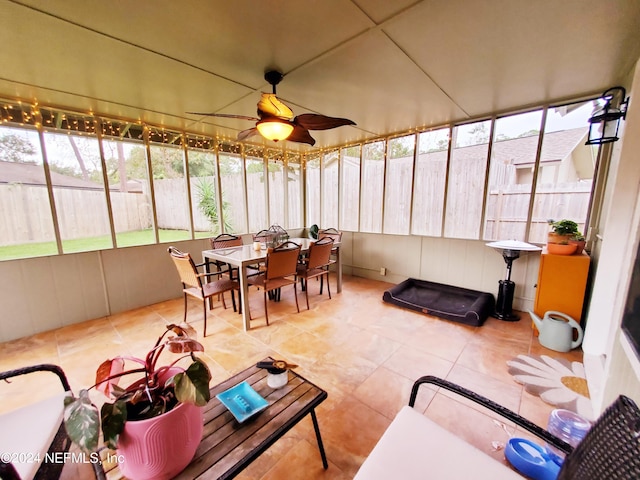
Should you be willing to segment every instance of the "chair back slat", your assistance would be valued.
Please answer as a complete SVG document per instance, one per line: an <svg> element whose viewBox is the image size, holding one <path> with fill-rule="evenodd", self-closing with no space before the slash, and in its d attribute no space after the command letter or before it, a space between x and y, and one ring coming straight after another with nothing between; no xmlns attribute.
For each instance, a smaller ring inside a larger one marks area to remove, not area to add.
<svg viewBox="0 0 640 480"><path fill-rule="evenodd" d="M324 238L314 243L310 243L308 257L307 268L310 269L318 268L326 265L329 263L334 241L331 237L324 237Z"/></svg>
<svg viewBox="0 0 640 480"><path fill-rule="evenodd" d="M341 241L342 233L334 228L327 228L329 229L325 229L319 230L318 235L318 239L320 240L324 238L332 238L334 242L339 242Z"/></svg>
<svg viewBox="0 0 640 480"><path fill-rule="evenodd" d="M243 244L242 238L234 235L228 234L221 234L216 237L210 239L211 247L213 249L227 248L229 247L242 246Z"/></svg>
<svg viewBox="0 0 640 480"><path fill-rule="evenodd" d="M202 284L201 279L198 275L197 269L189 253L182 252L174 247L169 247L168 251L176 267L182 283L191 287L202 288Z"/></svg>
<svg viewBox="0 0 640 480"><path fill-rule="evenodd" d="M602 479L631 480L640 478L640 411L635 403L627 397L621 395L596 421L572 453L567 456L563 464L557 480L581 480Z"/></svg>
<svg viewBox="0 0 640 480"><path fill-rule="evenodd" d="M264 243L268 248L277 245L276 239L277 233L271 230L261 230L261 231L253 235L253 242L259 242Z"/></svg>
<svg viewBox="0 0 640 480"><path fill-rule="evenodd" d="M300 254L301 246L293 242L288 241L269 251L265 261L266 268L265 277L269 280L286 276L295 275L297 270L298 259Z"/></svg>

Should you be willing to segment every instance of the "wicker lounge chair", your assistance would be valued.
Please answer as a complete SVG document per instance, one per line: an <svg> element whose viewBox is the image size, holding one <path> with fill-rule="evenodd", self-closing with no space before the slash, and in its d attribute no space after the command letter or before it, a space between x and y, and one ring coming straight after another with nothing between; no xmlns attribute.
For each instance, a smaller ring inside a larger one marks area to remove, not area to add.
<svg viewBox="0 0 640 480"><path fill-rule="evenodd" d="M63 422L64 397L71 389L65 374L60 367L50 364L40 364L8 371L0 372L0 379L10 383L18 377L39 372L52 373L58 377L62 388L58 394L8 412L0 416L0 478L4 480L56 479L61 476L65 463L65 455L71 447L71 441L67 435ZM101 480L105 478L101 462L91 462L95 477Z"/></svg>
<svg viewBox="0 0 640 480"><path fill-rule="evenodd" d="M478 394L445 380L431 376L424 376L414 383L409 402L396 416L355 476L354 480L369 480L395 478L406 480L430 478L464 479L479 478L478 474L482 472L482 478L501 479L522 478L516 471L482 452L429 419L413 408L420 385L429 384L448 390L492 411L530 433L566 454L557 480L593 480L598 479L637 480L640 476L640 411L634 402L625 396L620 396L596 421L575 449L549 432L512 411Z"/></svg>

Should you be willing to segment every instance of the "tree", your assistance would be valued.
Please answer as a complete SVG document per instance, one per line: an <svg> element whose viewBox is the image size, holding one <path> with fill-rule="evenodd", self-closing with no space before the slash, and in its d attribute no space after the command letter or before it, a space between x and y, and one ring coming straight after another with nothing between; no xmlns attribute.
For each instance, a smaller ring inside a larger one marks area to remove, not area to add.
<svg viewBox="0 0 640 480"><path fill-rule="evenodd" d="M199 151L188 151L189 176L196 177L213 176L215 172L215 167L213 159L211 158L211 154L204 153Z"/></svg>
<svg viewBox="0 0 640 480"><path fill-rule="evenodd" d="M470 129L469 134L471 138L470 145L476 145L486 143L488 143L489 138L489 134L487 130L487 125L485 121L477 123Z"/></svg>
<svg viewBox="0 0 640 480"><path fill-rule="evenodd" d="M28 159L28 157L34 155L38 152L31 143L26 139L16 135L11 134L0 137L0 160L9 162L26 163L36 164L36 161Z"/></svg>
<svg viewBox="0 0 640 480"><path fill-rule="evenodd" d="M198 179L196 186L198 198L198 206L201 211L209 220L214 234L220 233L219 230L219 222L216 198L215 193L215 186L209 179L202 177ZM223 205L222 205L224 221L224 230L228 232L232 230L232 225L230 219L229 207L228 202L223 201Z"/></svg>
<svg viewBox="0 0 640 480"><path fill-rule="evenodd" d="M89 177L87 170L83 157L72 135L69 135L68 138L73 151L82 173L82 178L88 181Z"/></svg>
<svg viewBox="0 0 640 480"><path fill-rule="evenodd" d="M379 141L372 143L367 144L362 148L364 148L363 153L363 157L369 160L384 160L384 155L385 141Z"/></svg>
<svg viewBox="0 0 640 480"><path fill-rule="evenodd" d="M415 135L410 135L393 139L388 142L389 148L389 153L388 151L389 158L400 158L413 156L415 145Z"/></svg>

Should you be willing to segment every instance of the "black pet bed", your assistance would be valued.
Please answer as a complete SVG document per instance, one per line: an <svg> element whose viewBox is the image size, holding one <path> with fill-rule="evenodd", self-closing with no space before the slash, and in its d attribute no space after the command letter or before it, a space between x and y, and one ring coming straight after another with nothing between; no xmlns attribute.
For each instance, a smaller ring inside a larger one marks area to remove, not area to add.
<svg viewBox="0 0 640 480"><path fill-rule="evenodd" d="M432 315L472 326L481 326L487 318L494 312L495 306L493 294L410 278L384 292L383 301L405 308Z"/></svg>

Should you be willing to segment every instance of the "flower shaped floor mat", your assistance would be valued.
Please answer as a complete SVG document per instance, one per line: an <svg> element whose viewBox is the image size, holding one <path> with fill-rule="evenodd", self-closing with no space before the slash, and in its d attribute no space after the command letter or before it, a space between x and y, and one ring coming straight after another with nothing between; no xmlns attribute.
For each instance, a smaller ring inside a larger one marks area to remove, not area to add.
<svg viewBox="0 0 640 480"><path fill-rule="evenodd" d="M517 357L507 362L509 372L517 383L522 384L528 393L538 396L545 402L555 407L570 410L588 419L593 421L593 413L583 364L577 361L571 362L564 359L555 359L545 355L518 355Z"/></svg>

